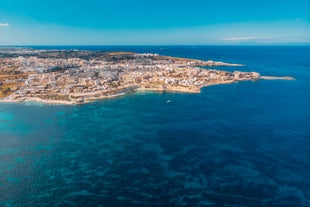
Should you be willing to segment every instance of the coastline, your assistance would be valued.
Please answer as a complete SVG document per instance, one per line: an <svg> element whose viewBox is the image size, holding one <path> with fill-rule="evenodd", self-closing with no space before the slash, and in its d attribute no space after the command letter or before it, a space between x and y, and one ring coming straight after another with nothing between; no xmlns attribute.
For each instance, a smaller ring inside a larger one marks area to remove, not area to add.
<svg viewBox="0 0 310 207"><path fill-rule="evenodd" d="M275 76L262 76L258 79L254 80L243 79L245 80L231 80L223 81L208 83L202 86L198 87L189 88L185 87L156 88L152 88L138 87L132 90L128 90L127 92L121 92L113 94L105 95L102 94L98 96L96 92L96 96L92 96L88 98L84 98L83 101L76 101L72 100L68 101L64 100L52 100L44 99L36 97L26 97L22 99L8 100L6 100L0 99L0 102L7 103L21 103L34 102L53 105L77 105L90 103L95 101L114 98L128 95L129 94L140 92L142 93L147 91L154 92L180 93L197 94L201 93L201 89L205 87L224 84L228 84L237 83L243 81L248 81L271 80L295 80L295 78L288 76L279 77Z"/></svg>
<svg viewBox="0 0 310 207"><path fill-rule="evenodd" d="M44 99L36 97L26 97L21 100L15 99L17 100L1 100L0 98L0 103L21 103L34 102L46 104L55 105L74 105L85 104L99 100L101 100L113 98L123 96L129 94L129 93L120 93L116 94L108 95L86 99L82 102L71 101L59 100L52 100Z"/></svg>
<svg viewBox="0 0 310 207"><path fill-rule="evenodd" d="M188 93L201 93L201 88L213 85L225 84L229 84L241 81L272 80L294 80L294 78L287 76L282 77L270 76L262 76L256 72L244 72L236 70L232 72L205 68L199 66L215 66L242 67L243 65L239 64L183 58L148 53L116 52L78 51L54 50L47 50L43 52L38 50L0 50L0 95L0 102L37 102L49 104L74 105L92 102L94 101L122 96L139 91L169 92Z"/></svg>

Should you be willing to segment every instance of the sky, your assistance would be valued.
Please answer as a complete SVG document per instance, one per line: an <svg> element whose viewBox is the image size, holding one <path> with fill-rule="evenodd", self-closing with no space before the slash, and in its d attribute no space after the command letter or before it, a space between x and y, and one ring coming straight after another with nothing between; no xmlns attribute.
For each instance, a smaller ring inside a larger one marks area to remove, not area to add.
<svg viewBox="0 0 310 207"><path fill-rule="evenodd" d="M310 45L310 0L304 0L206 0L86 0L0 0L0 45L205 45L291 45Z"/></svg>

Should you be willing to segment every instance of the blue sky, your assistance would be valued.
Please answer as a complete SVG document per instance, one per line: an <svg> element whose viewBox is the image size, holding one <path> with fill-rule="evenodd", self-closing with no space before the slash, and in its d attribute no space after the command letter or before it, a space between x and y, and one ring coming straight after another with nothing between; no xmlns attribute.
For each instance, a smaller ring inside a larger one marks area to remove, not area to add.
<svg viewBox="0 0 310 207"><path fill-rule="evenodd" d="M54 0L0 0L0 45L81 45L110 44L114 45L133 44L238 44L310 44L310 0L285 0L281 1L271 0L261 0L257 1L243 0L158 0L151 1L145 0Z"/></svg>

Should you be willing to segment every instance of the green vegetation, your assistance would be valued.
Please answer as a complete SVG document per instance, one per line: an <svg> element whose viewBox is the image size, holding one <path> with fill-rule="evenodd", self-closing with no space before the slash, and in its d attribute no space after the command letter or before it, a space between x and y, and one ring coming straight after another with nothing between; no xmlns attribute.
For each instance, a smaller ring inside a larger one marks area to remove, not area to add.
<svg viewBox="0 0 310 207"><path fill-rule="evenodd" d="M0 98L3 98L9 96L12 92L10 87L6 85L2 86L0 86Z"/></svg>

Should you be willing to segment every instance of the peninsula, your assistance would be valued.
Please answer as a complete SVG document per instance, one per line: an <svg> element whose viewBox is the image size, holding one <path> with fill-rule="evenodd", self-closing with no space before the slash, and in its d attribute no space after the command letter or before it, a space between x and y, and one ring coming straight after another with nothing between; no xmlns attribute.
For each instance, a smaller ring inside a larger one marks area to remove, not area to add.
<svg viewBox="0 0 310 207"><path fill-rule="evenodd" d="M88 102L95 100L118 96L134 92L139 90L146 91L158 91L195 93L199 93L201 88L210 85L231 83L240 81L266 79L282 79L289 80L293 78L285 77L263 76L256 72L242 72L238 71L230 72L221 70L207 69L207 66L233 66L235 67L243 65L211 61L206 61L191 59L166 56L162 56L157 54L145 53L141 54L130 52L109 52L93 51L71 50L37 50L25 48L0 48L0 102L12 102L35 101L50 103L73 104L78 104Z"/></svg>

